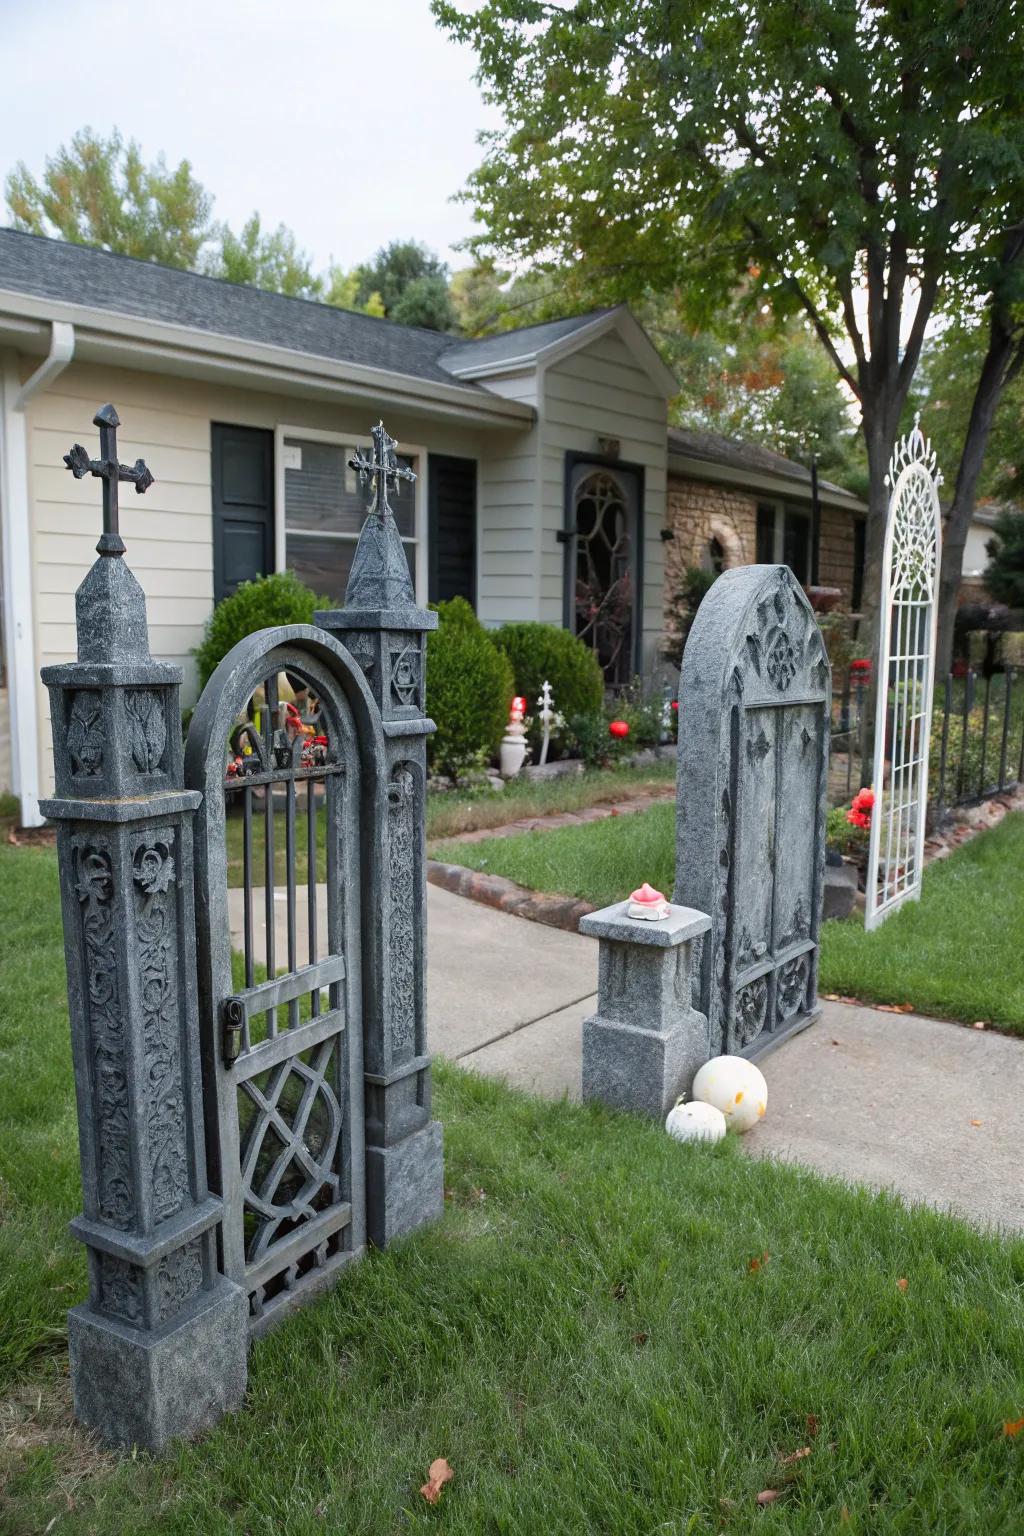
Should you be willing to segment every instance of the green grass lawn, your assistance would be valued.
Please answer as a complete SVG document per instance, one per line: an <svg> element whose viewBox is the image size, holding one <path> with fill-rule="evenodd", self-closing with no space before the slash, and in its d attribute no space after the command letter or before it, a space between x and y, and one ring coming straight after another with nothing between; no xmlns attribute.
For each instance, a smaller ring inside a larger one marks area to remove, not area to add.
<svg viewBox="0 0 1024 1536"><path fill-rule="evenodd" d="M617 768L539 781L520 779L509 781L498 793L489 787L459 790L430 791L427 801L426 828L428 840L456 837L467 832L498 826L521 818L554 814L612 802L629 794L673 785L676 771L674 757L640 768ZM230 816L227 825L229 885L243 884L243 823L240 816ZM296 882L305 883L308 864L305 792L300 793L297 811ZM286 879L285 815L281 812L274 817L275 883L283 885ZM265 854L263 815L254 810L253 821L254 882L262 885ZM325 811L318 811L318 880L326 879L326 858L324 848Z"/></svg>
<svg viewBox="0 0 1024 1536"><path fill-rule="evenodd" d="M445 1531L456 1533L832 1533L1019 1533L1024 1496L1024 1436L1006 1436L1003 1425L1024 1415L1024 1244L983 1236L949 1219L744 1156L733 1139L714 1149L680 1148L655 1125L602 1110L539 1102L449 1067L437 1071L436 1107L445 1124L447 1201L443 1221L353 1269L336 1289L253 1347L247 1407L202 1440L159 1460L102 1453L69 1420L64 1312L85 1293L84 1256L64 1227L78 1207L76 1138L53 852L0 848L0 1527L5 1535L137 1532L258 1536ZM447 1456L456 1476L434 1510L417 1493L435 1456ZM766 1509L755 1502L765 1488L782 1495Z"/></svg>
<svg viewBox="0 0 1024 1536"><path fill-rule="evenodd" d="M822 938L821 989L874 1002L910 1003L920 1012L970 1022L982 1019L1024 1035L1024 963L1021 948L1024 931L1024 814L1014 814L925 872L922 901L906 905L872 934L865 933L861 917L825 925ZM507 877L533 889L558 892L602 906L622 899L644 879L671 894L675 863L675 810L669 803L629 816L581 826L445 847L446 860Z"/></svg>

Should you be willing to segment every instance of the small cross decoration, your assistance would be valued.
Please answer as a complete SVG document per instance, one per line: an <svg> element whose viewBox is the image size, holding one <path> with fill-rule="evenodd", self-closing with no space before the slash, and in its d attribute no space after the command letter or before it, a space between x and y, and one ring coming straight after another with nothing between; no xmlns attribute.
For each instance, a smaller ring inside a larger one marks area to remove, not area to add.
<svg viewBox="0 0 1024 1536"><path fill-rule="evenodd" d="M116 435L120 421L112 404L101 406L93 421L100 430L100 457L92 460L82 444L75 443L70 452L64 455L64 463L77 480L88 474L103 479L103 532L97 545L97 552L102 555L119 556L123 554L125 546L119 532L118 484L122 481L133 483L137 494L143 494L153 482L153 476L142 459L138 459L133 466L122 465L118 460Z"/></svg>
<svg viewBox="0 0 1024 1536"><path fill-rule="evenodd" d="M389 436L381 421L372 429L373 447L373 459L367 458L361 450L348 460L348 465L359 474L361 483L365 484L367 478L371 478L371 493L374 499L370 510L385 517L392 512L387 497L388 483L398 484L402 480L413 482L418 478L413 471L398 464L396 453L396 440Z"/></svg>

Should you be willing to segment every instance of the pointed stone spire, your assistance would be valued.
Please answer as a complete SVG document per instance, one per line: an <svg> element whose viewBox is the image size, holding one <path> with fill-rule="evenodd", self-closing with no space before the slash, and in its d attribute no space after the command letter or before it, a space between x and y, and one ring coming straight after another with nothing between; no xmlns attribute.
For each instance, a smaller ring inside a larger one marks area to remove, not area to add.
<svg viewBox="0 0 1024 1536"><path fill-rule="evenodd" d="M368 459L360 452L349 460L349 466L359 474L361 482L370 481L372 498L369 512L360 534L345 595L345 606L349 608L385 610L415 606L415 596L405 551L388 498L388 487L403 480L414 482L417 475L397 463L396 440L390 437L381 421L372 429L373 455Z"/></svg>

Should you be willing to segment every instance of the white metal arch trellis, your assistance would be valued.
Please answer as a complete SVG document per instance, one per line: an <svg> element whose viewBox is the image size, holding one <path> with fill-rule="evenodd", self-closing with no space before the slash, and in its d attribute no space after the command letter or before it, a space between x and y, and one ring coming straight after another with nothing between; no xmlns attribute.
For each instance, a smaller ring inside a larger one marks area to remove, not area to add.
<svg viewBox="0 0 1024 1536"><path fill-rule="evenodd" d="M941 549L941 527L935 452L920 430L918 417L911 432L896 442L887 477L890 497L883 556L873 783L875 799L871 822L865 926L872 930L906 900L919 898L922 879L937 622L937 581Z"/></svg>

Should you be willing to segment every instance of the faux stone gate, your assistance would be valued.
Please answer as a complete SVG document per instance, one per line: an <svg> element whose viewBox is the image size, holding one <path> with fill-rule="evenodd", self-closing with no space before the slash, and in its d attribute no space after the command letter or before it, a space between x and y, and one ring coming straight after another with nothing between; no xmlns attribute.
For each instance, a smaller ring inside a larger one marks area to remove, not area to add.
<svg viewBox="0 0 1024 1536"><path fill-rule="evenodd" d="M128 481L142 494L154 480L145 463L118 463L115 409L101 408L99 458L77 443L64 458L73 475L103 480L104 524L97 560L76 594L78 661L43 671L51 696L56 794L42 809L56 820L85 1213L72 1226L89 1251L90 1296L68 1319L75 1413L106 1441L160 1451L174 1438L197 1432L243 1401L248 1338L334 1276L371 1241L382 1246L443 1210L442 1127L433 1120L425 1036L424 933L425 687L422 640L437 616L416 608L407 562L387 496L389 483L408 478L382 425L374 430L374 457L351 461L372 494L342 610L317 615L318 623L265 630L235 646L212 677L195 712L183 762L178 669L150 657L144 593L125 563L118 525L118 483Z"/></svg>

